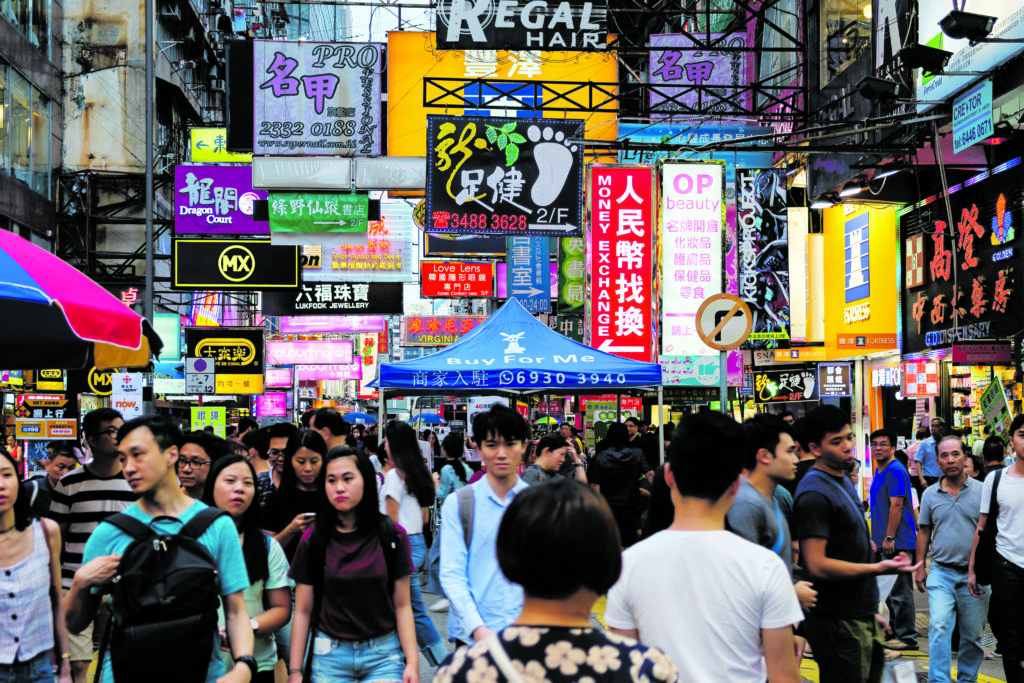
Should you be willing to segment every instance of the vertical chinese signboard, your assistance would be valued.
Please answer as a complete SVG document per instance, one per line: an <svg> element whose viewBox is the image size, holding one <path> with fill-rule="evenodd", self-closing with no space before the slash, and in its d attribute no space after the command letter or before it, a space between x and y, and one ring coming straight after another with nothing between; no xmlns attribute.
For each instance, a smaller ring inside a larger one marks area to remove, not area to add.
<svg viewBox="0 0 1024 683"><path fill-rule="evenodd" d="M738 295L749 307L753 316L753 327L744 348L778 348L787 346L790 338L790 301L787 194L785 169L737 169L738 209L737 232L739 255Z"/></svg>
<svg viewBox="0 0 1024 683"><path fill-rule="evenodd" d="M585 245L586 241L582 238L560 238L559 242L558 259L558 308L560 313L580 312L583 308L584 298L586 265L585 261L586 251Z"/></svg>
<svg viewBox="0 0 1024 683"><path fill-rule="evenodd" d="M254 153L276 155L319 155L378 156L380 152L381 128L380 124L381 78L383 71L383 53L381 44L269 41L254 41Z"/></svg>
<svg viewBox="0 0 1024 683"><path fill-rule="evenodd" d="M509 236L507 240L506 290L508 298L515 298L530 312L550 312L551 269L548 238L544 236Z"/></svg>
<svg viewBox="0 0 1024 683"><path fill-rule="evenodd" d="M359 398L377 398L378 392L366 385L377 377L378 353L378 334L360 334L358 356L362 370L359 391Z"/></svg>
<svg viewBox="0 0 1024 683"><path fill-rule="evenodd" d="M655 354L655 305L652 281L653 268L654 194L652 170L648 167L610 165L604 166L594 165L590 172L590 220L588 224L588 274L589 294L586 301L587 325L590 347L636 360L651 362Z"/></svg>
<svg viewBox="0 0 1024 683"><path fill-rule="evenodd" d="M661 264L663 295L663 318L662 353L667 356L702 356L719 355L700 341L696 331L695 317L700 304L710 295L722 292L723 229L725 217L723 186L724 163L717 162L675 163L665 162L662 167L661 217L662 227Z"/></svg>
<svg viewBox="0 0 1024 683"><path fill-rule="evenodd" d="M949 196L954 224L949 226L944 202L938 195L899 212L900 241L906 255L902 305L902 354L948 347L957 342L1008 338L1019 330L1020 322L1014 312L1020 308L1020 287L1017 283L1020 268L1019 235L1022 217L1020 192L1021 170L1018 159L998 167L974 182L967 181Z"/></svg>

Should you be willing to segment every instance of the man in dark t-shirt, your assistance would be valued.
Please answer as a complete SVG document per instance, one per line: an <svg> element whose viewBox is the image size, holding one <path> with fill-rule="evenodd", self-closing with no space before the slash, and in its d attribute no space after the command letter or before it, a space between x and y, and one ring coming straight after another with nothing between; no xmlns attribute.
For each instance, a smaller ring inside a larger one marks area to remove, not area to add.
<svg viewBox="0 0 1024 683"><path fill-rule="evenodd" d="M906 554L874 563L868 528L855 489L845 474L854 457L854 440L849 414L834 406L819 406L806 417L805 437L816 462L798 486L794 507L794 514L802 561L818 592L818 601L805 620L805 633L819 665L821 682L876 683L881 680L884 658L880 628L875 618L878 608L877 575L896 572L914 572L917 568Z"/></svg>

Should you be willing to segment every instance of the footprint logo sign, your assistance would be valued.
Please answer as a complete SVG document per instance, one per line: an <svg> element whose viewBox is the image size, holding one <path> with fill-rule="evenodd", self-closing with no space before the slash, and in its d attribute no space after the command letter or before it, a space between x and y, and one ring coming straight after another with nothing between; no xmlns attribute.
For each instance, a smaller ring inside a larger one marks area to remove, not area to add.
<svg viewBox="0 0 1024 683"><path fill-rule="evenodd" d="M583 137L583 121L430 115L428 119L428 175L425 226L426 232L468 234L579 236L582 219L582 148L572 141Z"/></svg>

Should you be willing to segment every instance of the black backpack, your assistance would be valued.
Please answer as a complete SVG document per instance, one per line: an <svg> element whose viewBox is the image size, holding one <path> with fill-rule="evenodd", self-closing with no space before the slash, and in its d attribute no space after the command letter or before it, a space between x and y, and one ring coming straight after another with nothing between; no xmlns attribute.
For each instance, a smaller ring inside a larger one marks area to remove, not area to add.
<svg viewBox="0 0 1024 683"><path fill-rule="evenodd" d="M113 678L115 682L188 683L205 681L216 637L221 583L216 563L208 548L197 540L216 519L227 513L214 507L200 510L177 534L160 534L135 518L121 512L104 519L134 539L124 552L112 586L111 615L100 649L95 681L100 680L105 649L109 646ZM153 521L177 518L158 517Z"/></svg>

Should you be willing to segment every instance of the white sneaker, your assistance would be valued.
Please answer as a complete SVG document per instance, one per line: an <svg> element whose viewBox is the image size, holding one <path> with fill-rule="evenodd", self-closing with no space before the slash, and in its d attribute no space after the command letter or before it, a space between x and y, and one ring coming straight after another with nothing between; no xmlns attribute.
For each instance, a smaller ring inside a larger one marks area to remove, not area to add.
<svg viewBox="0 0 1024 683"><path fill-rule="evenodd" d="M438 612L442 612L448 610L450 607L450 602L446 599L442 598L427 608L431 611Z"/></svg>

